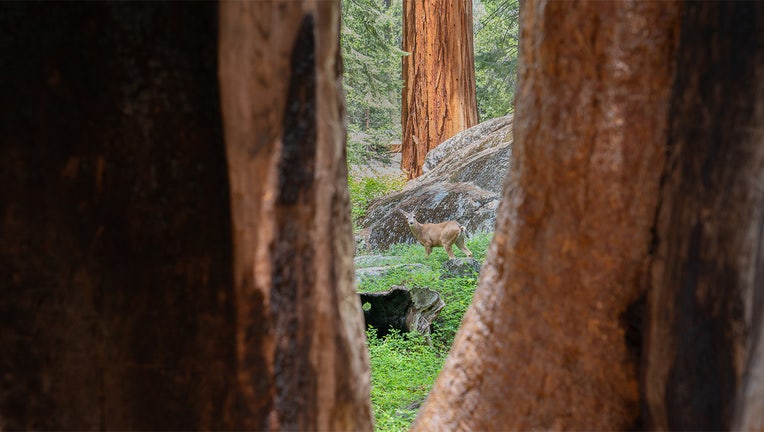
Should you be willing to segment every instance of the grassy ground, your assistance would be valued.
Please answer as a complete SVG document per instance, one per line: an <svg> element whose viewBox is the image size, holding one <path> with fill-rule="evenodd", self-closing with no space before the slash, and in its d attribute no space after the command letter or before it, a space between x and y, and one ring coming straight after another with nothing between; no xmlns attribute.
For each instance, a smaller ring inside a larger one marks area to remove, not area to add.
<svg viewBox="0 0 764 432"><path fill-rule="evenodd" d="M443 364L467 308L471 302L478 277L440 279L441 264L448 259L444 249L436 248L429 258L425 257L424 248L420 245L408 245L400 244L393 247L383 254L396 257L400 263L424 263L425 269L416 271L402 270L383 277L360 281L359 290L365 292L384 291L395 285L404 285L408 287L427 287L440 293L446 305L434 323L430 344L417 334L391 334L384 338L377 338L374 331L368 331L368 344L371 360L372 382L372 401L377 431L407 431L415 417L420 404L425 400ZM492 233L478 233L467 241L467 245L477 259L482 263L492 237ZM460 251L456 251L458 257L463 256Z"/></svg>

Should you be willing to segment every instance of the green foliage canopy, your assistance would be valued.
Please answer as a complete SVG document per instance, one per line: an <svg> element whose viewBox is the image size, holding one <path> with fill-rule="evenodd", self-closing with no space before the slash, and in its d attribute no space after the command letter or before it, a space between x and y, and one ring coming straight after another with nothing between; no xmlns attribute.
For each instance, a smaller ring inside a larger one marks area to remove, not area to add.
<svg viewBox="0 0 764 432"><path fill-rule="evenodd" d="M400 50L402 35L402 0L344 0L342 8L342 30L341 41L344 64L344 83L346 98L350 153L351 162L359 162L383 153L387 144L400 140L401 132L400 116L402 84L401 71L401 57L407 53Z"/></svg>
<svg viewBox="0 0 764 432"><path fill-rule="evenodd" d="M369 204L376 199L396 191L402 190L405 185L405 177L386 176L372 177L356 177L351 173L348 180L351 204L351 213L354 229L358 229L357 224L359 220L365 216Z"/></svg>
<svg viewBox="0 0 764 432"><path fill-rule="evenodd" d="M481 121L503 116L513 112L513 102L517 71L519 24L519 0L473 0L475 65L477 102Z"/></svg>
<svg viewBox="0 0 764 432"><path fill-rule="evenodd" d="M384 158L389 143L400 142L401 130L402 57L408 54L400 49L402 40L402 0L344 0L342 8L342 31L341 42L344 61L344 83L347 104L349 160L353 163L360 163L371 158ZM484 121L512 113L516 76L519 27L519 0L473 0L474 50L477 100L480 121Z"/></svg>

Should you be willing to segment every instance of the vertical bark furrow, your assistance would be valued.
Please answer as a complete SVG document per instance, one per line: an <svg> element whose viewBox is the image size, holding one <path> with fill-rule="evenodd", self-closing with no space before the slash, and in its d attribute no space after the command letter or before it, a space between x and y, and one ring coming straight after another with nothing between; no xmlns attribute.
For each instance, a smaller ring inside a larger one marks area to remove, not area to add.
<svg viewBox="0 0 764 432"><path fill-rule="evenodd" d="M457 133L478 123L475 83L472 22L472 5L470 0L405 0L403 6L403 50L412 54L403 58L403 75L404 85L402 101L402 125L403 129L402 154L402 168L411 179L421 175L425 156L430 150Z"/></svg>
<svg viewBox="0 0 764 432"><path fill-rule="evenodd" d="M288 92L286 97L281 154L278 171L279 187L275 211L276 231L272 252L273 270L271 294L271 308L276 344L274 371L276 391L275 409L281 428L289 430L306 430L314 428L317 415L317 372L311 363L309 353L314 349L311 344L311 328L314 324L313 308L316 265L313 240L315 207L314 177L317 147L316 74L316 48L313 14L306 13L298 32L291 56Z"/></svg>
<svg viewBox="0 0 764 432"><path fill-rule="evenodd" d="M279 166L279 205L290 206L298 203L298 197L308 198L313 184L316 148L316 123L317 119L316 102L316 75L315 64L316 60L313 15L306 14L298 33L291 56L288 92L286 99L286 110L283 116L283 133L281 155ZM307 203L310 207L314 203Z"/></svg>

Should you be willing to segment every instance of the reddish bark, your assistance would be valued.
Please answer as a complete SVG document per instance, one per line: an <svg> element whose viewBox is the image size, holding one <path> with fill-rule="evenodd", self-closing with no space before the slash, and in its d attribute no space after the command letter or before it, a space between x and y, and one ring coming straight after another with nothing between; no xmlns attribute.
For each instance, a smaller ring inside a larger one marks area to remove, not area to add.
<svg viewBox="0 0 764 432"><path fill-rule="evenodd" d="M522 4L521 68L518 83L511 175L517 188L505 189L495 234L472 307L468 311L449 358L417 420L413 430L510 430L555 429L617 430L635 426L640 418L637 360L627 343L621 317L643 293L640 283L647 260L661 171L663 166L667 111L681 4L656 2L586 2L582 3L527 1Z"/></svg>
<svg viewBox="0 0 764 432"><path fill-rule="evenodd" d="M403 50L411 54L403 58L402 126L403 130L401 167L410 179L420 176L427 152L455 134L478 123L475 83L471 0L403 0Z"/></svg>
<svg viewBox="0 0 764 432"><path fill-rule="evenodd" d="M344 103L341 97L341 64L339 46L339 2L297 2L289 0L266 2L225 2L221 4L220 75L231 188L234 237L234 273L237 320L237 347L239 403L251 410L252 423L244 424L248 428L315 430L371 430L369 370L362 313L355 289L352 258L354 245L350 221L345 156Z"/></svg>
<svg viewBox="0 0 764 432"><path fill-rule="evenodd" d="M5 143L0 150L0 269L6 278L0 302L1 427L9 429L276 429L371 430L362 312L353 288L352 248L345 173L337 2L224 2L220 7L220 41L215 42L217 5L198 3L180 9L163 3L65 5L16 3L0 5L0 107ZM624 318L644 294L643 280L650 280L643 397L650 429L762 429L764 286L761 282L764 154L759 138L764 10L758 3L689 3L636 2L585 3L529 1L523 4L522 62L515 129L514 190L505 190L496 233L475 299L445 367L414 429L621 429L639 426L638 341L630 341ZM226 169L219 100L223 107L228 165Z"/></svg>

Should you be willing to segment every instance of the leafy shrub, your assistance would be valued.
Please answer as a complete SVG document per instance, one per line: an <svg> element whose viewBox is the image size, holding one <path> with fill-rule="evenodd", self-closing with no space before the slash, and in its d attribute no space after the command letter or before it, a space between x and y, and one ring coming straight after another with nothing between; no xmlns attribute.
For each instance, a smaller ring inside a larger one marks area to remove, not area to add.
<svg viewBox="0 0 764 432"><path fill-rule="evenodd" d="M368 206L373 200L402 189L406 182L405 178L401 176L394 176L372 177L355 178L351 176L348 182L351 202L351 216L355 225L359 219L365 216Z"/></svg>

